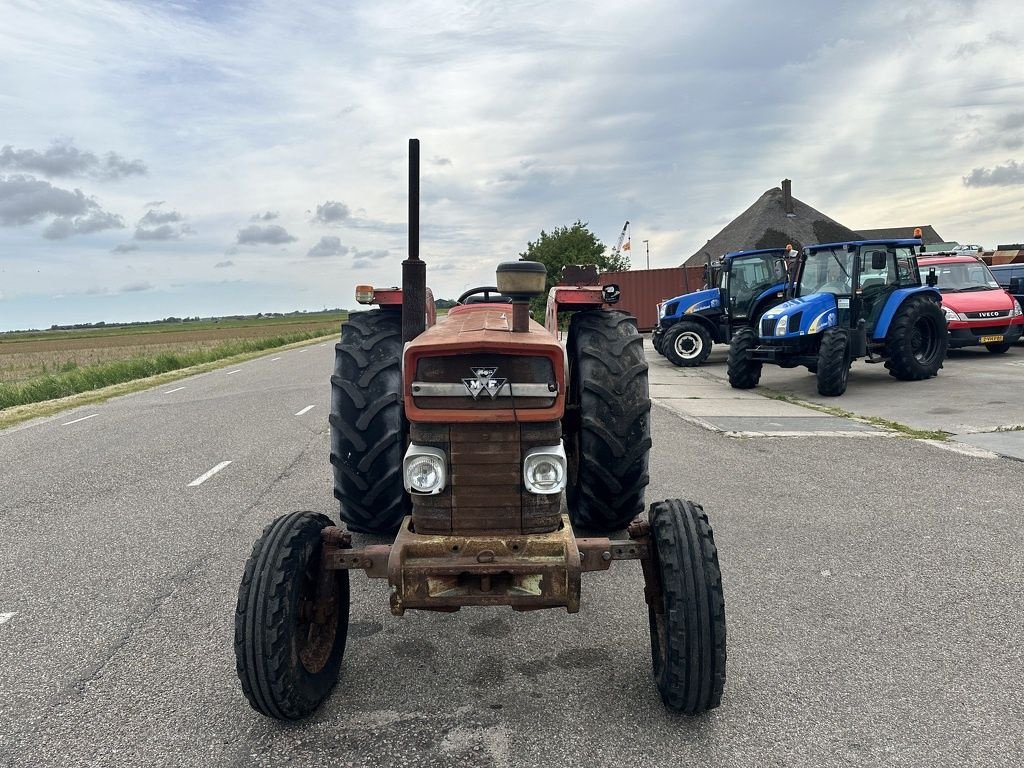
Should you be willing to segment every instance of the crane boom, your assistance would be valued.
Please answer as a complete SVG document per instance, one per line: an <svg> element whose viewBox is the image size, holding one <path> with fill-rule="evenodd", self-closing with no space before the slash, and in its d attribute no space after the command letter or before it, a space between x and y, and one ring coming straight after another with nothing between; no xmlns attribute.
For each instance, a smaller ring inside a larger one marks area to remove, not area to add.
<svg viewBox="0 0 1024 768"><path fill-rule="evenodd" d="M618 237L617 242L613 250L613 256L618 256L621 251L622 245L629 227L629 222L627 219Z"/></svg>

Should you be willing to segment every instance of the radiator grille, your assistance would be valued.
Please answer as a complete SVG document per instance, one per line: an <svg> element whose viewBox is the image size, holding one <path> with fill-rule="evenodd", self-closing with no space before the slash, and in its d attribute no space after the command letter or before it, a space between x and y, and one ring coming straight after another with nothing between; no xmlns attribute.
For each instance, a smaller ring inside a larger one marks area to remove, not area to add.
<svg viewBox="0 0 1024 768"><path fill-rule="evenodd" d="M443 492L435 496L412 496L414 529L422 533L453 533L457 534L492 533L520 534L555 530L559 524L561 495L540 495L527 492L522 485L522 457L532 447L557 445L561 438L560 422L536 423L466 424L437 425L429 424L411 424L409 437L413 443L441 448L448 457L450 482Z"/></svg>

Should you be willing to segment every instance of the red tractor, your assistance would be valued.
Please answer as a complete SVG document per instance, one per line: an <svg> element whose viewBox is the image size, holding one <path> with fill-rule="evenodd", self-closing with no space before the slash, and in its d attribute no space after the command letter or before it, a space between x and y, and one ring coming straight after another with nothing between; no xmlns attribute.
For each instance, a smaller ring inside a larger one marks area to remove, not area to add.
<svg viewBox="0 0 1024 768"><path fill-rule="evenodd" d="M545 290L545 266L528 260L499 264L495 284L466 291L442 321L436 322L418 250L419 144L410 141L410 255L403 263L403 288L357 287L357 301L380 308L352 314L342 330L332 382L331 456L343 527L318 512L293 512L267 525L248 559L238 597L235 631L236 670L251 706L268 717L291 720L309 716L329 694L338 677L346 643L351 569L389 582L391 612L400 617L408 609L455 611L465 606L508 606L518 610L564 607L570 613L579 611L582 573L607 570L617 561L640 560L645 581L655 681L665 705L692 715L719 706L725 680L726 632L721 575L712 530L700 505L675 499L654 503L643 520L650 445L650 401L642 341L632 316L607 307L619 298L615 286L596 286L592 275L550 289L545 327L529 318L529 300ZM394 536L393 543L352 547L351 531ZM566 348L558 341L558 318L571 311Z"/></svg>

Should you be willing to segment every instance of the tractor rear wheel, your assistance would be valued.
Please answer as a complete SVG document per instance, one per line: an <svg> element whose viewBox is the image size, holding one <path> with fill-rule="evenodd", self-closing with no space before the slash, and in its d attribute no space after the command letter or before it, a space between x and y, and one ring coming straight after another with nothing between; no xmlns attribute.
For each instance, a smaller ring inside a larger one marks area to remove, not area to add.
<svg viewBox="0 0 1024 768"><path fill-rule="evenodd" d="M278 518L265 528L246 563L236 608L234 644L237 671L244 693L252 707L268 717L291 721L308 716L326 699L337 680L347 639L350 601L348 571L342 570L321 574L322 530L334 524L326 516L311 512L295 512Z"/></svg>
<svg viewBox="0 0 1024 768"><path fill-rule="evenodd" d="M651 445L648 367L644 359L642 338L638 333L634 317L623 311L596 310L575 313L570 323L568 339L568 403L570 414L566 424L565 444L569 468L567 492L569 512L573 525L601 531L622 529L644 510L644 487L649 484L648 457Z"/></svg>
<svg viewBox="0 0 1024 768"><path fill-rule="evenodd" d="M401 381L401 314L382 310L352 313L342 328L340 343L336 344L335 369L331 378L332 392L330 421L331 429L331 463L334 468L334 495L340 502L340 517L352 531L376 534L392 534L409 509L402 476L402 460L408 426L403 414Z"/></svg>
<svg viewBox="0 0 1024 768"><path fill-rule="evenodd" d="M684 367L695 367L701 365L711 353L712 347L712 339L706 328L696 322L690 321L681 321L670 328L666 331L663 340L664 354L668 360L677 366Z"/></svg>
<svg viewBox="0 0 1024 768"><path fill-rule="evenodd" d="M1005 342L1001 343L990 343L985 345L990 353L999 354L1006 353L1012 346L1010 343Z"/></svg>
<svg viewBox="0 0 1024 768"><path fill-rule="evenodd" d="M900 307L889 329L887 339L887 360L885 365L891 375L898 379L907 381L922 380L935 376L943 365L948 345L948 333L945 319L939 303L918 295L911 295Z"/></svg>
<svg viewBox="0 0 1024 768"><path fill-rule="evenodd" d="M649 608L653 670L657 687L665 705L675 711L693 715L719 706L724 688L726 672L726 632L725 609L721 575L713 533L702 507L691 502L674 499L653 504L648 515L662 594L654 598Z"/></svg>
<svg viewBox="0 0 1024 768"><path fill-rule="evenodd" d="M759 381L762 370L762 362L749 360L749 350L757 345L757 337L753 329L749 327L743 327L736 331L731 340L728 358L728 377L731 387L739 389L748 389L756 387Z"/></svg>
<svg viewBox="0 0 1024 768"><path fill-rule="evenodd" d="M851 362L849 356L849 337L844 329L832 327L824 331L819 348L817 370L817 390L820 395L827 396L840 396L847 390L848 379Z"/></svg>

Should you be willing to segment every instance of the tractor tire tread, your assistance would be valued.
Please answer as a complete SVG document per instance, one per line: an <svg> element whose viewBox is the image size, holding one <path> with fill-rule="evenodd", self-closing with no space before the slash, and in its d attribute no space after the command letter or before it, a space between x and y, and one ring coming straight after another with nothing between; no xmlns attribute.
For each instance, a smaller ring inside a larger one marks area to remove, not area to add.
<svg viewBox="0 0 1024 768"><path fill-rule="evenodd" d="M655 677L663 702L672 710L692 715L719 707L726 678L726 635L725 604L717 550L708 517L701 506L692 502L673 499L652 505L649 520L659 563L666 630L665 664L660 668L655 663ZM661 657L656 640L651 649ZM652 640L656 638L652 611Z"/></svg>
<svg viewBox="0 0 1024 768"><path fill-rule="evenodd" d="M351 531L382 535L393 533L407 513L409 505L401 473L402 452L408 428L404 415L401 393L401 317L398 313L379 309L351 314L342 328L341 341L336 344L335 370L331 378L332 396L329 422L331 426L331 463L334 468L334 495L340 502L340 516Z"/></svg>
<svg viewBox="0 0 1024 768"><path fill-rule="evenodd" d="M348 573L340 574L344 604L339 620L340 638L336 638L332 656L323 670L315 676L306 672L292 655L294 627L289 622L289 613L294 610L290 591L305 568L304 556L309 543L319 544L322 529L335 524L325 515L300 510L280 517L264 528L246 563L236 605L234 640L236 668L243 692L253 709L269 717L285 720L296 720L310 715L327 696L336 681L344 650L348 621Z"/></svg>
<svg viewBox="0 0 1024 768"><path fill-rule="evenodd" d="M570 515L574 524L595 531L621 530L644 510L644 488L649 484L648 461L650 446L650 404L647 364L644 357L642 336L637 331L635 318L617 309L577 312L570 323L568 351L572 373L578 380L569 385L578 395L581 416L575 434L565 436L567 444L579 445L575 476L568 489Z"/></svg>

